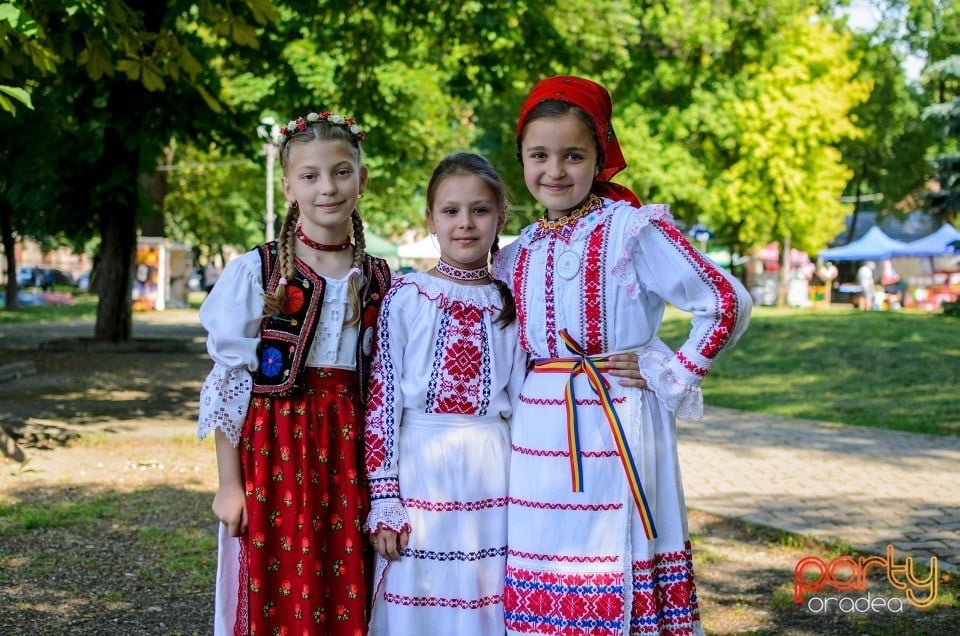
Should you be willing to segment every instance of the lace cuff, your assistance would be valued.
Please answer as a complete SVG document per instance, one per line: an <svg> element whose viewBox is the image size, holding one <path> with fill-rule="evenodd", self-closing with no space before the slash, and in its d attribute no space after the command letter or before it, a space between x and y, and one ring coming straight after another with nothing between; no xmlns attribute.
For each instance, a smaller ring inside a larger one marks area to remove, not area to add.
<svg viewBox="0 0 960 636"><path fill-rule="evenodd" d="M696 421L703 418L703 398L700 386L688 384L682 381L669 366L674 357L668 348L667 352L657 349L648 349L639 355L638 364L641 375L647 383L649 389L655 393L657 397L664 406L675 413L676 418L689 421Z"/></svg>
<svg viewBox="0 0 960 636"><path fill-rule="evenodd" d="M252 376L246 368L242 367L231 368L216 362L207 377L201 390L197 433L200 440L204 439L211 431L220 428L234 447L238 447L252 392Z"/></svg>
<svg viewBox="0 0 960 636"><path fill-rule="evenodd" d="M399 498L385 498L371 501L371 509L363 529L372 535L383 529L387 529L399 533L404 531L408 532L412 531L406 510Z"/></svg>

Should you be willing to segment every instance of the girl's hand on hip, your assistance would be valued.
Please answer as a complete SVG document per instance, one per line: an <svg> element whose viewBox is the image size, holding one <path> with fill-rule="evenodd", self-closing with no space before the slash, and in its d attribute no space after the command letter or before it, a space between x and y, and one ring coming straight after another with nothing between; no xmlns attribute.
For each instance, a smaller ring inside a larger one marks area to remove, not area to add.
<svg viewBox="0 0 960 636"><path fill-rule="evenodd" d="M636 353L632 352L616 354L607 357L609 374L620 378L619 383L622 386L633 387L643 389L649 388L640 373L638 365L638 357Z"/></svg>

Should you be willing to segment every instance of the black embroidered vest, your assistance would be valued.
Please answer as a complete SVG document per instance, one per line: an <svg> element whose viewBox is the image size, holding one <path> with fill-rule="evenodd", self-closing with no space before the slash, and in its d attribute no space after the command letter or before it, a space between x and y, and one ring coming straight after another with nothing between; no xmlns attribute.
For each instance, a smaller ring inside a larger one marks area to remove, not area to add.
<svg viewBox="0 0 960 636"><path fill-rule="evenodd" d="M259 367L253 374L253 395L289 395L300 389L303 370L317 331L325 289L324 277L297 263L295 277L287 282L285 300L281 313L265 317L261 324L258 351ZM390 270L385 260L365 254L362 267L364 284L361 289L361 310L357 357L359 371L358 378L362 399L366 399L366 387L373 351L377 318L381 301L390 284ZM278 266L278 244L274 241L258 246L261 259L261 272L265 290L274 290L281 275Z"/></svg>

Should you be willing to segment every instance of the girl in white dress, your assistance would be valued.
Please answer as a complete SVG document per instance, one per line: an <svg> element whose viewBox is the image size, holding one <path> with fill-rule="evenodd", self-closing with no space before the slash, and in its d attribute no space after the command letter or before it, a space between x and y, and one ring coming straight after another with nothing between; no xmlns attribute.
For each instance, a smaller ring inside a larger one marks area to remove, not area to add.
<svg viewBox="0 0 960 636"><path fill-rule="evenodd" d="M371 510L366 525L377 554L370 635L503 635L502 594L506 550L509 419L526 370L526 355L517 345L514 303L506 285L490 278L488 256L495 251L507 208L505 186L485 158L468 152L446 157L436 168L427 189L427 222L439 245L442 258L430 272L409 274L397 279L382 303L366 418L366 464L371 492Z"/></svg>
<svg viewBox="0 0 960 636"><path fill-rule="evenodd" d="M697 418L702 415L701 383L721 349L734 343L747 326L751 303L744 286L694 248L674 226L666 205L641 205L630 190L608 181L626 165L610 123L612 108L609 93L599 84L577 77L553 77L537 84L524 104L517 125L518 152L528 190L546 209L544 217L526 228L493 262L496 277L509 281L516 299L520 342L535 363L522 388L512 424L507 572L504 599L507 633L606 636L629 634L701 634L685 509L676 448L675 417ZM686 342L674 353L656 337L667 302L692 314L692 328ZM635 351L646 388L630 388L608 378L610 353Z"/></svg>

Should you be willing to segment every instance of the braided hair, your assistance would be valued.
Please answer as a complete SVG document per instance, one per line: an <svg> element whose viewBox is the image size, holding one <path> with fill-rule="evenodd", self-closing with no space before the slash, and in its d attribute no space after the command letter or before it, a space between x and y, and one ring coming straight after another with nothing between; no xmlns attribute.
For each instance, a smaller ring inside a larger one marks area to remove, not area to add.
<svg viewBox="0 0 960 636"><path fill-rule="evenodd" d="M360 164L362 152L361 143L364 136L353 119L327 113L312 114L292 122L280 130L280 146L278 154L282 170L286 171L293 147L315 141L340 141L348 145L355 160ZM262 293L265 316L281 313L284 305L287 281L293 280L296 272L294 258L296 243L296 233L300 212L296 201L291 201L288 205L277 240L278 244L280 279L275 289ZM348 292L352 310L346 325L358 324L361 316L361 291L365 250L364 225L358 210L354 209L351 215L352 238L354 245L353 259L348 281Z"/></svg>
<svg viewBox="0 0 960 636"><path fill-rule="evenodd" d="M508 190L502 179L486 158L475 153L460 152L446 156L436 167L429 181L426 194L428 213L432 210L437 190L443 181L449 177L460 175L472 175L478 177L490 187L497 199L498 211L505 219L508 206ZM508 285L503 281L492 278L500 293L503 308L495 323L503 328L513 323L516 318L516 308L514 299ZM490 252L491 258L499 251L499 234L494 239Z"/></svg>

